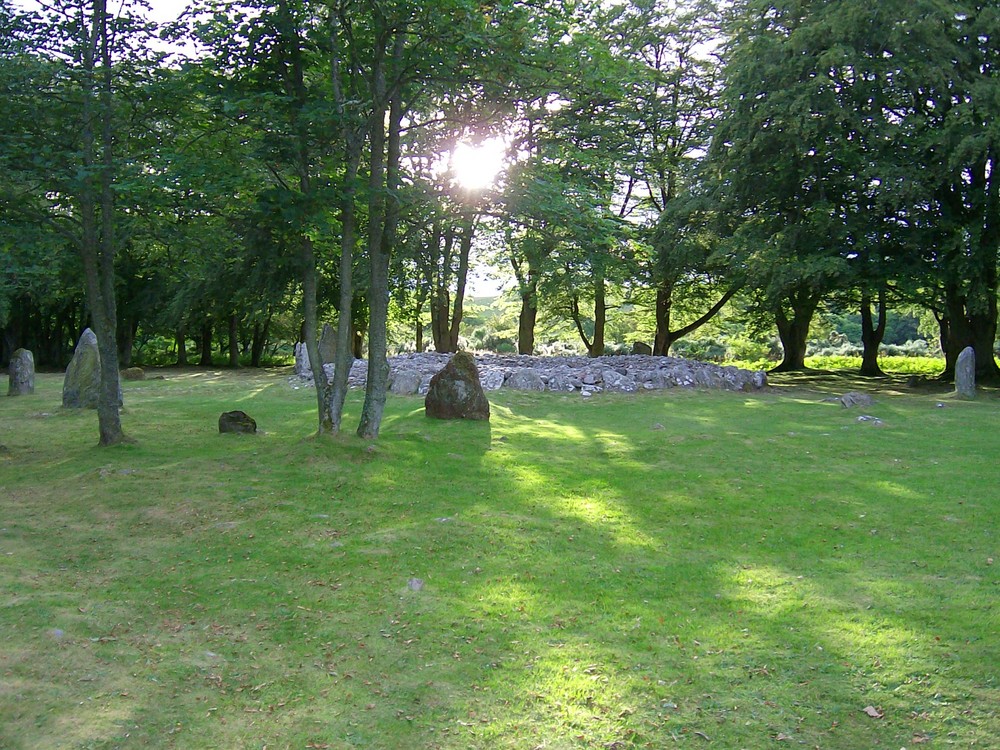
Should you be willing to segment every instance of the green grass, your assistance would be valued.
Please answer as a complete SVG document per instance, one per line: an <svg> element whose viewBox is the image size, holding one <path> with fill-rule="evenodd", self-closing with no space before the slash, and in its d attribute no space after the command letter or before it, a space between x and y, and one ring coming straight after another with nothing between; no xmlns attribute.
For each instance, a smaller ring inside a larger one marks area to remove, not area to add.
<svg viewBox="0 0 1000 750"><path fill-rule="evenodd" d="M379 442L314 439L314 394L288 387L286 371L229 374L165 371L166 380L125 383L124 426L138 445L97 450L96 415L59 409L60 377L39 375L37 396L0 399L0 643L0 748L755 748L1000 747L999 498L992 467L1000 450L999 405L993 392L972 403L888 386L866 413L882 419L881 427L821 398L849 387L832 379L785 379L762 395L680 391L632 395L494 394L491 424L427 421L419 398L392 398ZM235 407L251 413L264 433L254 437L217 435L217 415ZM358 394L351 395L347 423L357 420Z"/></svg>

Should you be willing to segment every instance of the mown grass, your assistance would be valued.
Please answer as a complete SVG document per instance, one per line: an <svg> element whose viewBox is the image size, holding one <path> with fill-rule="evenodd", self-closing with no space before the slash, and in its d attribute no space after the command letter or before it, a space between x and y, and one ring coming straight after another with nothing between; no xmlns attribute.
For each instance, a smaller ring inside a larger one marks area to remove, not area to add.
<svg viewBox="0 0 1000 750"><path fill-rule="evenodd" d="M125 384L124 425L138 445L97 450L96 416L59 409L60 377L40 375L37 396L0 399L0 588L0 748L615 748L803 746L813 748L1000 747L999 500L993 465L1000 446L996 395L969 402L884 384L868 420L821 398L844 385L834 379L786 379L766 394L684 392L592 397L496 393L491 424L427 421L418 398L392 398L380 441L313 439L313 392L291 389L283 371L231 374L166 371L164 380ZM217 415L234 407L249 411L264 432L255 437L217 435ZM357 421L357 394L349 402L348 423Z"/></svg>

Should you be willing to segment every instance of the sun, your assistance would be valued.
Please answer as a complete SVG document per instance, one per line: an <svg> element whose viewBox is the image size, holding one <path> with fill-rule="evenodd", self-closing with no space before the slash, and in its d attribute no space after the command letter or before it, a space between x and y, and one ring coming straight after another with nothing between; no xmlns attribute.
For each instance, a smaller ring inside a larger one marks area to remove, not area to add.
<svg viewBox="0 0 1000 750"><path fill-rule="evenodd" d="M460 187L472 191L486 190L494 185L505 167L506 157L506 144L502 138L496 137L473 144L462 142L457 144L450 157L450 168L455 180Z"/></svg>

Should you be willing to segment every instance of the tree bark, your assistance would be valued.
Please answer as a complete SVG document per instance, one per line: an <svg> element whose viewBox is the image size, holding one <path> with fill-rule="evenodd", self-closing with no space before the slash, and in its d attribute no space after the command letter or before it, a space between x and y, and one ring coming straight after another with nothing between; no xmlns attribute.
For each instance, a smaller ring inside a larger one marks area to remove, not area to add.
<svg viewBox="0 0 1000 750"><path fill-rule="evenodd" d="M330 77L335 106L341 122L340 134L344 145L344 177L341 189L340 212L341 233L339 271L339 312L336 338L337 344L333 380L329 383L328 407L331 433L337 434L341 431L350 371L354 356L348 356L349 352L356 356L356 342L353 311L354 298L353 279L354 252L357 239L356 198L356 185L364 142L364 132L353 121L347 106L349 97L354 99L354 88L359 76L359 66L349 62L345 76L340 44L341 23L347 21L331 10L329 17L329 30L331 46Z"/></svg>
<svg viewBox="0 0 1000 750"><path fill-rule="evenodd" d="M206 367L211 367L213 363L212 358L212 348L213 326L210 318L206 318L202 324L200 342L200 353L199 366Z"/></svg>
<svg viewBox="0 0 1000 750"><path fill-rule="evenodd" d="M805 360L807 340L811 321L821 299L819 294L806 291L790 293L787 298L792 315L788 317L783 305L778 306L775 313L778 331L783 349L783 358L781 363L771 371L776 372L800 371L806 369Z"/></svg>
<svg viewBox="0 0 1000 750"><path fill-rule="evenodd" d="M93 328L97 339L101 370L98 400L99 446L110 446L122 443L126 439L121 425L119 405L120 389L116 325L116 308L114 282L115 241L113 175L113 123L112 78L108 17L105 0L93 0L89 36L84 40L82 66L84 84L81 134L83 167L86 173L78 198L80 212L81 248L86 290ZM101 124L101 160L97 160L97 140L94 126L95 120ZM101 63L101 79L97 79L97 55ZM98 185L94 184L92 175L96 170L99 175ZM89 33L85 22L81 27L83 35Z"/></svg>
<svg viewBox="0 0 1000 750"><path fill-rule="evenodd" d="M228 321L228 364L230 368L236 369L240 367L239 358L240 353L239 348L239 320L236 313L230 313Z"/></svg>
<svg viewBox="0 0 1000 750"><path fill-rule="evenodd" d="M605 336L607 309L606 300L606 284L603 270L595 269L594 284L594 335L587 354L591 357L602 357L605 352Z"/></svg>
<svg viewBox="0 0 1000 750"><path fill-rule="evenodd" d="M463 316L464 301L468 275L470 255L475 227L475 221L470 218L465 221L460 242L459 257L459 265L457 275L457 284L452 316L449 332L448 341L449 346L448 351L456 353L459 349L458 344L461 324Z"/></svg>
<svg viewBox="0 0 1000 750"><path fill-rule="evenodd" d="M362 439L378 438L388 390L389 365L387 359L387 350L390 258L399 208L396 193L398 188L403 110L398 80L388 102L388 138L385 121L387 88L384 56L377 52L373 73L373 96L376 103L370 130L371 165L369 177L369 257L371 269L370 279L368 368L365 397L357 433ZM396 30L393 42L390 69L395 75L400 73L405 37L402 30ZM376 13L376 32L385 30L383 18ZM387 203L387 192L392 193L392 204Z"/></svg>
<svg viewBox="0 0 1000 750"><path fill-rule="evenodd" d="M179 367L188 367L188 362L186 346L186 334L182 327L175 332L175 340L177 353L176 356L176 365Z"/></svg>
<svg viewBox="0 0 1000 750"><path fill-rule="evenodd" d="M863 345L862 362L859 375L872 377L885 375L878 364L878 351L884 336L886 325L886 304L885 291L880 289L877 300L877 322L873 316L871 307L872 301L869 292L863 292L861 302L862 340Z"/></svg>

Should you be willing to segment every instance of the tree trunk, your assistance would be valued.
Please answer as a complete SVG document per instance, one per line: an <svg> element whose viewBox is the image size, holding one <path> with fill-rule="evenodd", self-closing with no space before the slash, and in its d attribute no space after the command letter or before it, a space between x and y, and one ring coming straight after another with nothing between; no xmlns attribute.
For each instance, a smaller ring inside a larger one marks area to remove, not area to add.
<svg viewBox="0 0 1000 750"><path fill-rule="evenodd" d="M859 374L863 376L880 376L885 375L878 364L878 351L884 336L886 325L886 307L885 290L879 290L877 304L877 324L873 318L871 306L872 300L868 292L863 292L861 302L862 339L863 347L862 362Z"/></svg>
<svg viewBox="0 0 1000 750"><path fill-rule="evenodd" d="M116 314L114 265L115 253L113 170L113 134L112 69L110 55L108 20L105 0L93 0L92 36L84 45L82 64L84 79L81 132L83 167L87 173L78 197L80 210L81 250L88 303L94 332L97 338L101 370L98 400L99 446L112 446L126 441L120 420L120 388L116 325ZM101 123L101 161L98 165L94 121ZM96 54L99 48L102 79L97 83ZM99 182L95 186L92 173L99 172ZM85 34L88 27L85 22L81 26Z"/></svg>
<svg viewBox="0 0 1000 750"><path fill-rule="evenodd" d="M230 313L228 323L228 363L229 367L234 369L239 368L239 321L236 313Z"/></svg>
<svg viewBox="0 0 1000 750"><path fill-rule="evenodd" d="M459 258L459 264L457 276L457 286L448 340L450 352L457 352L459 348L458 344L459 340L460 326L462 321L464 302L469 266L469 262L475 227L475 220L469 219L465 223L460 243Z"/></svg>
<svg viewBox="0 0 1000 750"><path fill-rule="evenodd" d="M791 293L787 298L792 314L791 318L788 317L783 305L779 305L775 313L778 331L783 349L783 358L781 363L771 371L775 372L804 371L808 335L811 321L821 299L820 295L805 291Z"/></svg>
<svg viewBox="0 0 1000 750"><path fill-rule="evenodd" d="M535 324L538 319L538 296L533 280L528 287L521 287L520 293L521 299L521 312L517 319L517 354L535 354Z"/></svg>
<svg viewBox="0 0 1000 750"><path fill-rule="evenodd" d="M186 335L182 327L175 332L175 339L177 352L176 357L176 365L179 367L187 367L188 363L186 345Z"/></svg>
<svg viewBox="0 0 1000 750"><path fill-rule="evenodd" d="M605 335L607 310L606 301L606 285L603 271L595 271L594 288L594 334L588 353L590 357L602 357L605 352Z"/></svg>
<svg viewBox="0 0 1000 750"><path fill-rule="evenodd" d="M389 291L389 265L399 211L397 192L399 185L399 168L403 111L401 96L398 86L388 101L388 136L386 140L384 105L376 108L370 135L371 157L369 208L370 216L369 254L371 269L369 324L368 370L365 397L357 433L360 438L373 439L378 438L388 391L389 368L387 352ZM387 94L384 58L377 54L373 77L375 102L384 102ZM397 30L394 37L390 70L396 75L400 73L405 41L404 31ZM392 203L387 205L385 192L392 194ZM382 24L377 16L376 29Z"/></svg>
<svg viewBox="0 0 1000 750"><path fill-rule="evenodd" d="M271 316L269 314L262 325L259 321L255 321L252 334L251 353L251 367L257 368L261 367L262 357L266 344Z"/></svg>
<svg viewBox="0 0 1000 750"><path fill-rule="evenodd" d="M672 302L673 282L661 282L656 288L655 313L655 332L653 350L653 354L659 356L667 356L674 339L670 336L670 324L672 308Z"/></svg>
<svg viewBox="0 0 1000 750"><path fill-rule="evenodd" d="M201 327L200 348L200 355L199 366L206 367L211 367L213 363L212 358L212 348L213 328L212 323L210 318L206 318Z"/></svg>

